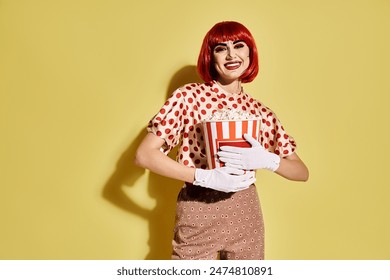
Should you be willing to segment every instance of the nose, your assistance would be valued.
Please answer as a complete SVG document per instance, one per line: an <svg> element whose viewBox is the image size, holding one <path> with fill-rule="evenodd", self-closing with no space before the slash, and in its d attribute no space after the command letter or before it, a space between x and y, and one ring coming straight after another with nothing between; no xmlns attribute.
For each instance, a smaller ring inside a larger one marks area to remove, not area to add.
<svg viewBox="0 0 390 280"><path fill-rule="evenodd" d="M235 56L235 54L234 49L230 48L228 48L228 50L226 58L228 60L232 60Z"/></svg>

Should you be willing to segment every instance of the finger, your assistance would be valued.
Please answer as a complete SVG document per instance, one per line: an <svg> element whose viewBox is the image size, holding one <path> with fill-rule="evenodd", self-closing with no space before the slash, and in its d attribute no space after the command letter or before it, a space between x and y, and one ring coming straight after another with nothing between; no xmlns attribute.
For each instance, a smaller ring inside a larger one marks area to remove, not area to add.
<svg viewBox="0 0 390 280"><path fill-rule="evenodd" d="M255 139L250 135L249 134L245 134L243 135L245 140L250 143L252 147L257 147L262 145Z"/></svg>
<svg viewBox="0 0 390 280"><path fill-rule="evenodd" d="M227 158L231 158L235 159L233 158L239 159L237 158L242 158L242 155L237 153L228 152L224 151L220 151L216 153L220 158L223 157Z"/></svg>
<svg viewBox="0 0 390 280"><path fill-rule="evenodd" d="M254 178L255 178L255 173L251 172L247 172L243 175L241 176L244 178L246 179L244 180L250 180Z"/></svg>
<svg viewBox="0 0 390 280"><path fill-rule="evenodd" d="M225 163L240 164L242 164L242 160L238 159L229 158L221 157L220 156L219 160Z"/></svg>
<svg viewBox="0 0 390 280"><path fill-rule="evenodd" d="M256 180L257 179L251 179L251 180L240 182L238 186L237 184L236 190L238 191L246 189L250 187Z"/></svg>
<svg viewBox="0 0 390 280"><path fill-rule="evenodd" d="M256 178L253 178L249 180L245 183L249 184L249 186L255 183L256 182Z"/></svg>
<svg viewBox="0 0 390 280"><path fill-rule="evenodd" d="M219 148L221 149L219 150L224 151L234 153L240 154L241 153L241 149L244 149L242 148L230 146L223 146Z"/></svg>
<svg viewBox="0 0 390 280"><path fill-rule="evenodd" d="M225 173L227 173L233 175L244 175L245 173L245 171L241 169L236 168L228 166L224 166L219 169ZM235 176L234 178L236 178Z"/></svg>
<svg viewBox="0 0 390 280"><path fill-rule="evenodd" d="M242 170L244 171L242 174L244 174L244 172L245 172L243 169L243 165L239 164L227 163L225 163L225 166L236 169Z"/></svg>

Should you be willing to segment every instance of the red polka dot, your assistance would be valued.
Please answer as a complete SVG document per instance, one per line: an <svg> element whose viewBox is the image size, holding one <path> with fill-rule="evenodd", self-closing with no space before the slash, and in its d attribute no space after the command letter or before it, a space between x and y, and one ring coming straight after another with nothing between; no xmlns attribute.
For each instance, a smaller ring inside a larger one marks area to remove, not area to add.
<svg viewBox="0 0 390 280"><path fill-rule="evenodd" d="M222 104L218 104L218 107L219 109L223 109L224 106Z"/></svg>
<svg viewBox="0 0 390 280"><path fill-rule="evenodd" d="M156 134L158 136L162 136L162 133L159 131L157 131Z"/></svg>
<svg viewBox="0 0 390 280"><path fill-rule="evenodd" d="M188 160L184 160L183 163L184 165L188 165L189 163L189 161Z"/></svg>
<svg viewBox="0 0 390 280"><path fill-rule="evenodd" d="M164 108L161 108L160 112L161 114L165 114L165 112L166 112Z"/></svg>
<svg viewBox="0 0 390 280"><path fill-rule="evenodd" d="M209 109L213 106L212 105L208 103L207 105L206 103L206 108Z"/></svg>
<svg viewBox="0 0 390 280"><path fill-rule="evenodd" d="M188 146L184 146L183 148L183 152L184 150L185 152L189 150L189 147Z"/></svg>
<svg viewBox="0 0 390 280"><path fill-rule="evenodd" d="M176 98L181 98L181 94L179 93L177 93L176 96Z"/></svg>

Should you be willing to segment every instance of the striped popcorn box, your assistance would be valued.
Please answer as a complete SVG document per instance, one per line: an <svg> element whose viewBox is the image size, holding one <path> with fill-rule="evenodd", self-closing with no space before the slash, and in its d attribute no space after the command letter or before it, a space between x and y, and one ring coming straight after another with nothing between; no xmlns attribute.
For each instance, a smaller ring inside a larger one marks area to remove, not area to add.
<svg viewBox="0 0 390 280"><path fill-rule="evenodd" d="M206 152L208 165L209 169L223 166L223 162L220 162L216 154L222 146L251 147L251 146L243 137L244 134L248 133L254 138L258 140L260 129L260 119L254 119L252 120L209 120L203 121L203 128L204 136L206 144Z"/></svg>

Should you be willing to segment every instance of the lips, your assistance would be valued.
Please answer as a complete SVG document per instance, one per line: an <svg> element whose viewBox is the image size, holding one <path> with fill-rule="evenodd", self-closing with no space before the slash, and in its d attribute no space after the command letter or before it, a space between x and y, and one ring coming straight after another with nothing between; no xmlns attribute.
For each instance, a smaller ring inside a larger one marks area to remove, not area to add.
<svg viewBox="0 0 390 280"><path fill-rule="evenodd" d="M232 62L226 63L224 64L225 68L229 70L233 70L237 69L241 66L241 62L235 61L236 62Z"/></svg>

